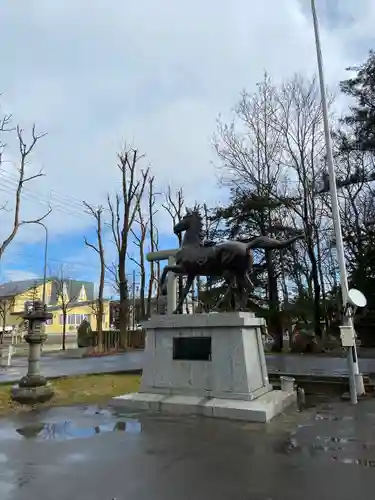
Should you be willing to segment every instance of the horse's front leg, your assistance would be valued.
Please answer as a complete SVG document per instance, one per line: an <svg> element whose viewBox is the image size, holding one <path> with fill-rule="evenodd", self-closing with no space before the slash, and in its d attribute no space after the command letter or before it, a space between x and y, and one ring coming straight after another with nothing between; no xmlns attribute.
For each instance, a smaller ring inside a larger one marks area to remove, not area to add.
<svg viewBox="0 0 375 500"><path fill-rule="evenodd" d="M181 267L177 265L168 265L164 267L159 283L159 289L161 294L163 294L165 281L168 273L172 272L176 274L183 274L183 271Z"/></svg>
<svg viewBox="0 0 375 500"><path fill-rule="evenodd" d="M180 297L176 308L173 312L173 314L178 314L181 309L182 311L182 307L191 287L195 277L194 275L188 275L187 278L185 286L182 293Z"/></svg>

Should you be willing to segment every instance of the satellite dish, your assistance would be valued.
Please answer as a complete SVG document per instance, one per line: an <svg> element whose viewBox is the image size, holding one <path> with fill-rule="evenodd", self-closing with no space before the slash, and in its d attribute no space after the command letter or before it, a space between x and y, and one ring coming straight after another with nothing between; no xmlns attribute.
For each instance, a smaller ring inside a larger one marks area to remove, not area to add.
<svg viewBox="0 0 375 500"><path fill-rule="evenodd" d="M363 293L356 289L350 289L348 292L348 300L349 304L355 307L365 307L367 303L367 300Z"/></svg>

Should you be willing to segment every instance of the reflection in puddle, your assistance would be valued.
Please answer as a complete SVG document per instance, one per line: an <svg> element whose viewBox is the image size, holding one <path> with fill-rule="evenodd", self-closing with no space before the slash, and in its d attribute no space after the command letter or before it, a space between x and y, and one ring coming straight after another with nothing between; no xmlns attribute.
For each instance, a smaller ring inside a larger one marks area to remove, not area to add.
<svg viewBox="0 0 375 500"><path fill-rule="evenodd" d="M352 416L347 416L349 415L344 416L332 415L328 413L326 414L321 413L317 413L314 418L314 420L318 420L337 421L349 421L354 420L354 417Z"/></svg>
<svg viewBox="0 0 375 500"><path fill-rule="evenodd" d="M350 458L332 457L333 460L341 463L355 465L360 465L366 467L371 467L371 468L375 467L375 460L362 459Z"/></svg>
<svg viewBox="0 0 375 500"><path fill-rule="evenodd" d="M89 438L102 433L118 431L133 434L137 434L141 432L141 425L139 421L135 420L125 420L112 423L105 423L87 427L79 427L72 421L66 421L50 423L46 423L30 424L16 430L17 434L27 439L48 440L65 440L83 438Z"/></svg>
<svg viewBox="0 0 375 500"><path fill-rule="evenodd" d="M317 458L325 456L329 459L339 463L375 468L375 459L365 457L361 458L344 455L360 455L364 452L361 450L373 450L375 447L375 442L365 442L352 437L322 436L316 436L313 442L300 442L296 433L292 433L285 441L280 442L274 447L274 451L284 454L291 454L298 453Z"/></svg>

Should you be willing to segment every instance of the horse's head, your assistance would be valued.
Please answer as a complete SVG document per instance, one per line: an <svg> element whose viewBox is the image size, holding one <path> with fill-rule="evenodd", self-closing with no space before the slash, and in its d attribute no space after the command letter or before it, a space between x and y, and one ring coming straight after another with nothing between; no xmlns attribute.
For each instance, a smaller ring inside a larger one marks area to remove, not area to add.
<svg viewBox="0 0 375 500"><path fill-rule="evenodd" d="M174 232L177 236L181 233L190 229L198 234L200 234L202 230L202 221L199 210L196 206L193 210L186 209L186 214L182 218L174 227Z"/></svg>

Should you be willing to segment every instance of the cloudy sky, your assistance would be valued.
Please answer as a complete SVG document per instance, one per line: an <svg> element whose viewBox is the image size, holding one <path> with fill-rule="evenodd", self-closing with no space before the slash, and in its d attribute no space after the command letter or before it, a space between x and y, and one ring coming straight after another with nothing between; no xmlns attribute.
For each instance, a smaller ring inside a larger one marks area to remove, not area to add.
<svg viewBox="0 0 375 500"><path fill-rule="evenodd" d="M83 246L83 235L93 236L91 219L82 212L81 199L94 204L105 202L106 193L117 190L116 152L125 139L145 152L161 189L170 183L175 187L183 186L188 200L209 201L220 199L213 171L215 158L210 144L218 113L227 118L242 88L253 89L265 70L276 80L286 78L297 71L313 72L316 66L309 0L204 0L141 0L137 1L123 0L2 0L0 10L1 64L0 83L2 110L9 113L27 130L34 121L39 130L49 134L39 142L29 168L31 172L43 167L46 177L26 187L22 212L24 218L42 213L48 203L55 209L47 221L50 234L49 264L52 269L66 262L73 277L96 280L95 255ZM369 49L374 46L375 4L372 0L317 0L328 85L335 90L348 65L365 60ZM20 231L1 264L1 281L42 273L43 230L35 226ZM10 139L0 178L0 201L10 200L14 185L17 150ZM9 232L10 213L3 211L0 215L0 238Z"/></svg>

